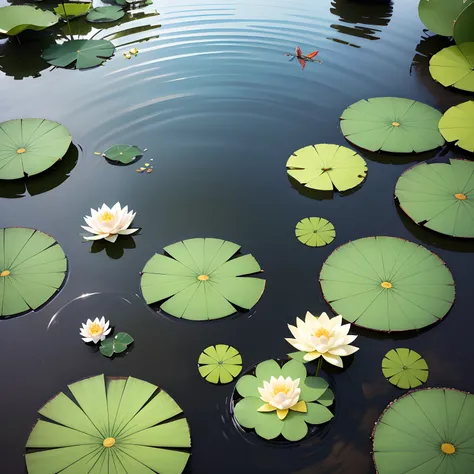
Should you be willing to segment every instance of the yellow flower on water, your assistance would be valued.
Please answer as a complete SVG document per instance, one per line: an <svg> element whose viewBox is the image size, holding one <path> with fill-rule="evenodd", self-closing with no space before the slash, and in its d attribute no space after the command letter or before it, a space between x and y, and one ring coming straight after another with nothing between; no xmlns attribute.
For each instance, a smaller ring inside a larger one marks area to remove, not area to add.
<svg viewBox="0 0 474 474"><path fill-rule="evenodd" d="M137 55L139 51L135 48L133 48L128 52L131 54L136 56Z"/></svg>

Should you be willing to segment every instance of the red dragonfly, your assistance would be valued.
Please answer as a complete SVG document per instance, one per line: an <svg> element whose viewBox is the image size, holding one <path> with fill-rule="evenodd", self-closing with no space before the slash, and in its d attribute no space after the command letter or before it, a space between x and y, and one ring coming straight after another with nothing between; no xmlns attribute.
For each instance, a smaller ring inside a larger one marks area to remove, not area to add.
<svg viewBox="0 0 474 474"><path fill-rule="evenodd" d="M308 54L309 55L304 55L301 49L298 45L295 50L295 54L286 54L286 56L292 56L291 60L290 61L296 58L302 67L302 69L304 69L307 61L313 62L317 62L322 63L322 61L315 58L319 51L315 51Z"/></svg>

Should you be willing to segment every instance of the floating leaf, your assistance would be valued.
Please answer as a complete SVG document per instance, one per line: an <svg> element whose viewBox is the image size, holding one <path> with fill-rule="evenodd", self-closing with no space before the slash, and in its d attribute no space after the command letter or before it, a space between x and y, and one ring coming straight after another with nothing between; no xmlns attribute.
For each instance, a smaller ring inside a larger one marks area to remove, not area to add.
<svg viewBox="0 0 474 474"><path fill-rule="evenodd" d="M251 309L258 301L264 291L265 280L245 276L261 272L260 266L252 255L235 256L241 247L231 242L210 238L188 239L163 248L168 255L155 254L144 267L141 282L141 288L145 301L149 304L160 302L161 309L176 317L194 320L203 320L223 318L236 312L237 308Z"/></svg>
<svg viewBox="0 0 474 474"><path fill-rule="evenodd" d="M71 143L71 136L67 129L59 123L43 119L16 119L0 123L0 179L9 180L22 178L26 175L31 176L44 171L52 166L65 155Z"/></svg>
<svg viewBox="0 0 474 474"><path fill-rule="evenodd" d="M373 454L377 472L381 474L399 474L406 473L421 474L448 473L452 474L471 473L474 466L472 452L474 433L474 396L468 393L446 388L432 388L412 391L391 403L382 414L375 426L373 433Z"/></svg>
<svg viewBox="0 0 474 474"><path fill-rule="evenodd" d="M362 157L352 150L342 146L326 144L319 144L305 147L295 152L288 160L286 164L288 174L306 188L324 191L331 191L335 189L342 192L353 188L357 186L365 179L367 171L367 167L365 162Z"/></svg>
<svg viewBox="0 0 474 474"><path fill-rule="evenodd" d="M145 150L141 150L140 148L134 146L121 144L119 145L114 145L110 147L105 151L104 150L103 156L109 160L122 163L123 164L128 164L133 163L136 159L144 155Z"/></svg>
<svg viewBox="0 0 474 474"><path fill-rule="evenodd" d="M439 81L444 87L452 86L458 89L467 91L474 92L474 42L457 45L445 48L433 56L430 61L430 73L434 80Z"/></svg>
<svg viewBox="0 0 474 474"><path fill-rule="evenodd" d="M346 320L359 326L380 331L403 331L423 328L442 319L453 305L455 293L454 282L450 272L442 260L422 246L395 237L370 237L356 240L339 247L328 257L321 270L320 283L325 298L337 314L341 314Z"/></svg>
<svg viewBox="0 0 474 474"><path fill-rule="evenodd" d="M450 159L450 164L444 163L435 163L431 164L421 163L405 171L400 177L396 185L395 194L403 211L418 224L444 234L456 237L474 238L474 163L470 161L457 159Z"/></svg>
<svg viewBox="0 0 474 474"><path fill-rule="evenodd" d="M410 389L415 388L426 382L428 378L428 366L425 360L416 352L412 350L404 348L395 348L386 353L382 361L382 371L384 375L390 383L402 389Z"/></svg>
<svg viewBox="0 0 474 474"><path fill-rule="evenodd" d="M26 29L38 31L52 26L58 22L58 17L52 12L42 10L33 6L23 5L18 6L10 6L0 7L0 34L11 36L17 35Z"/></svg>
<svg viewBox="0 0 474 474"><path fill-rule="evenodd" d="M366 150L405 153L428 151L443 145L444 141L438 130L438 123L442 113L425 104L409 99L389 97L383 97L357 101L344 111L341 117L341 129L346 139L352 143Z"/></svg>
<svg viewBox="0 0 474 474"><path fill-rule="evenodd" d="M454 27L453 34L455 42L459 45L469 42L474 42L474 3L472 0L469 2L465 2L466 7L462 10L454 23Z"/></svg>
<svg viewBox="0 0 474 474"><path fill-rule="evenodd" d="M298 240L305 245L312 247L319 247L324 246L330 243L334 240L336 234L334 226L330 222L323 218L317 217L312 217L308 218L305 218L297 223L295 233Z"/></svg>
<svg viewBox="0 0 474 474"><path fill-rule="evenodd" d="M64 19L68 18L69 19L84 15L90 10L92 3L90 2L76 2L68 3L70 2L60 4L54 9L55 13L59 15L60 17Z"/></svg>
<svg viewBox="0 0 474 474"><path fill-rule="evenodd" d="M120 332L113 337L106 338L101 344L99 348L100 352L105 356L110 357L115 353L121 353L126 351L128 345L135 341L129 334L124 332Z"/></svg>
<svg viewBox="0 0 474 474"><path fill-rule="evenodd" d="M257 365L255 371L255 375L243 375L236 384L236 392L243 398L237 402L234 408L234 415L237 422L243 427L249 429L254 429L259 436L268 440L281 436L289 441L298 441L304 438L308 432L308 425L324 424L333 418L333 413L327 408L334 402L334 395L327 382L321 377L308 377L304 364L294 360L287 362L281 367L275 360L268 360ZM263 405L258 389L263 386L264 381L269 382L271 377L278 378L281 374L284 378L290 377L294 380L300 378L299 387L301 391L299 400L306 402L307 412L290 411L284 419L280 420L275 411L269 412L261 412L257 410Z"/></svg>
<svg viewBox="0 0 474 474"><path fill-rule="evenodd" d="M188 423L182 415L182 410L166 392L149 383L132 377L104 379L103 374L68 385L71 395L60 392L38 411L42 417L35 425L27 441L26 463L29 474L49 474L62 472L91 473L111 472L125 474L182 474L188 460L191 443Z"/></svg>
<svg viewBox="0 0 474 474"><path fill-rule="evenodd" d="M67 270L67 262L64 252L58 243L50 236L34 229L13 227L0 229L0 317L6 317L37 309L49 300L58 290L62 286Z"/></svg>
<svg viewBox="0 0 474 474"><path fill-rule="evenodd" d="M207 347L200 355L198 361L200 375L207 381L214 384L222 383L223 384L230 383L236 377L239 375L242 369L242 357L234 347L221 344L216 344L218 345Z"/></svg>
<svg viewBox="0 0 474 474"><path fill-rule="evenodd" d="M54 66L61 67L73 67L77 69L84 69L98 66L113 55L115 51L115 47L110 41L104 40L73 40L60 44L52 45L45 49L42 56L45 61Z"/></svg>
<svg viewBox="0 0 474 474"><path fill-rule="evenodd" d="M444 36L452 36L454 23L463 9L468 5L474 1L474 0L420 0L418 10L420 18L424 25L434 33Z"/></svg>
<svg viewBox="0 0 474 474"><path fill-rule="evenodd" d="M461 148L474 153L474 101L468 101L455 106L454 106L447 110L439 122L439 129L444 138L449 142L456 142L455 144Z"/></svg>
<svg viewBox="0 0 474 474"><path fill-rule="evenodd" d="M111 22L116 21L122 18L126 14L120 6L105 6L103 7L97 7L90 10L87 16L86 21L96 23L107 22Z"/></svg>

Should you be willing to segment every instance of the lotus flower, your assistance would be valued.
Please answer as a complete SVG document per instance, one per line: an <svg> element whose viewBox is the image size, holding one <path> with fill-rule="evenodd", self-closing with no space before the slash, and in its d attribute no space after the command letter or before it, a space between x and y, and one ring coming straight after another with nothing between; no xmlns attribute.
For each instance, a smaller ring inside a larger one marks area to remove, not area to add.
<svg viewBox="0 0 474 474"><path fill-rule="evenodd" d="M121 208L120 203L116 203L111 209L105 204L96 211L91 208L91 216L83 217L87 225L81 227L94 235L85 237L86 240L98 240L103 238L109 242L114 243L119 235L129 235L138 231L138 229L128 229L136 214L132 211L128 212L128 206Z"/></svg>
<svg viewBox="0 0 474 474"><path fill-rule="evenodd" d="M343 367L341 356L347 356L356 352L359 348L349 345L358 337L348 335L350 328L350 324L342 325L342 316L337 316L331 319L327 315L326 313L322 313L319 318L314 316L307 311L304 323L300 318L297 318L297 327L288 324L288 326L294 338L285 339L299 351L307 352L304 356L304 360L311 361L316 359L322 356L326 361L338 367Z"/></svg>
<svg viewBox="0 0 474 474"><path fill-rule="evenodd" d="M95 345L100 341L105 340L106 336L111 332L111 328L109 328L109 321L105 322L105 317L100 318L102 319L97 318L93 321L88 319L86 323L82 323L82 327L80 331L80 335L83 336L83 341L87 343L92 341Z"/></svg>
<svg viewBox="0 0 474 474"><path fill-rule="evenodd" d="M282 420L285 418L290 410L306 413L307 411L306 403L303 401L299 401L301 390L298 386L301 379L292 380L289 376L285 379L282 375L277 379L272 376L270 382L264 381L263 384L264 384L263 388L258 388L262 401L267 402L258 409L259 412L266 412L277 411L278 417Z"/></svg>

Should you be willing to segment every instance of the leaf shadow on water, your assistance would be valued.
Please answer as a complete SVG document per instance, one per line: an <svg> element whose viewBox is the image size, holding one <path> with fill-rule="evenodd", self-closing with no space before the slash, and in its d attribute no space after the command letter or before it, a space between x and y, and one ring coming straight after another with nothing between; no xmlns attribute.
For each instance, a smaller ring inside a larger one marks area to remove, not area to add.
<svg viewBox="0 0 474 474"><path fill-rule="evenodd" d="M405 165L413 163L418 163L423 161L427 161L437 156L445 156L449 151L449 149L443 148L444 149L437 148L437 149L425 152L407 154L383 152L372 152L363 150L360 154L365 158L376 163L398 165Z"/></svg>
<svg viewBox="0 0 474 474"><path fill-rule="evenodd" d="M59 186L69 178L70 174L75 167L78 161L80 145L71 144L68 150L62 159L55 163L52 167L37 175L16 180L6 180L0 181L0 198L16 199L24 197L28 194L32 196L38 195L49 191Z"/></svg>
<svg viewBox="0 0 474 474"><path fill-rule="evenodd" d="M287 173L287 177L291 187L298 191L298 193L306 197L310 198L314 200L330 200L334 199L335 192L342 197L349 196L361 189L366 179L356 187L346 191L341 192L333 191L321 191L307 188L301 184Z"/></svg>
<svg viewBox="0 0 474 474"><path fill-rule="evenodd" d="M112 243L105 240L104 239L95 241L91 244L90 251L92 253L100 253L105 249L107 256L113 259L120 259L124 254L126 249L132 249L136 248L136 244L134 238L130 235L123 236L119 236L116 242Z"/></svg>

